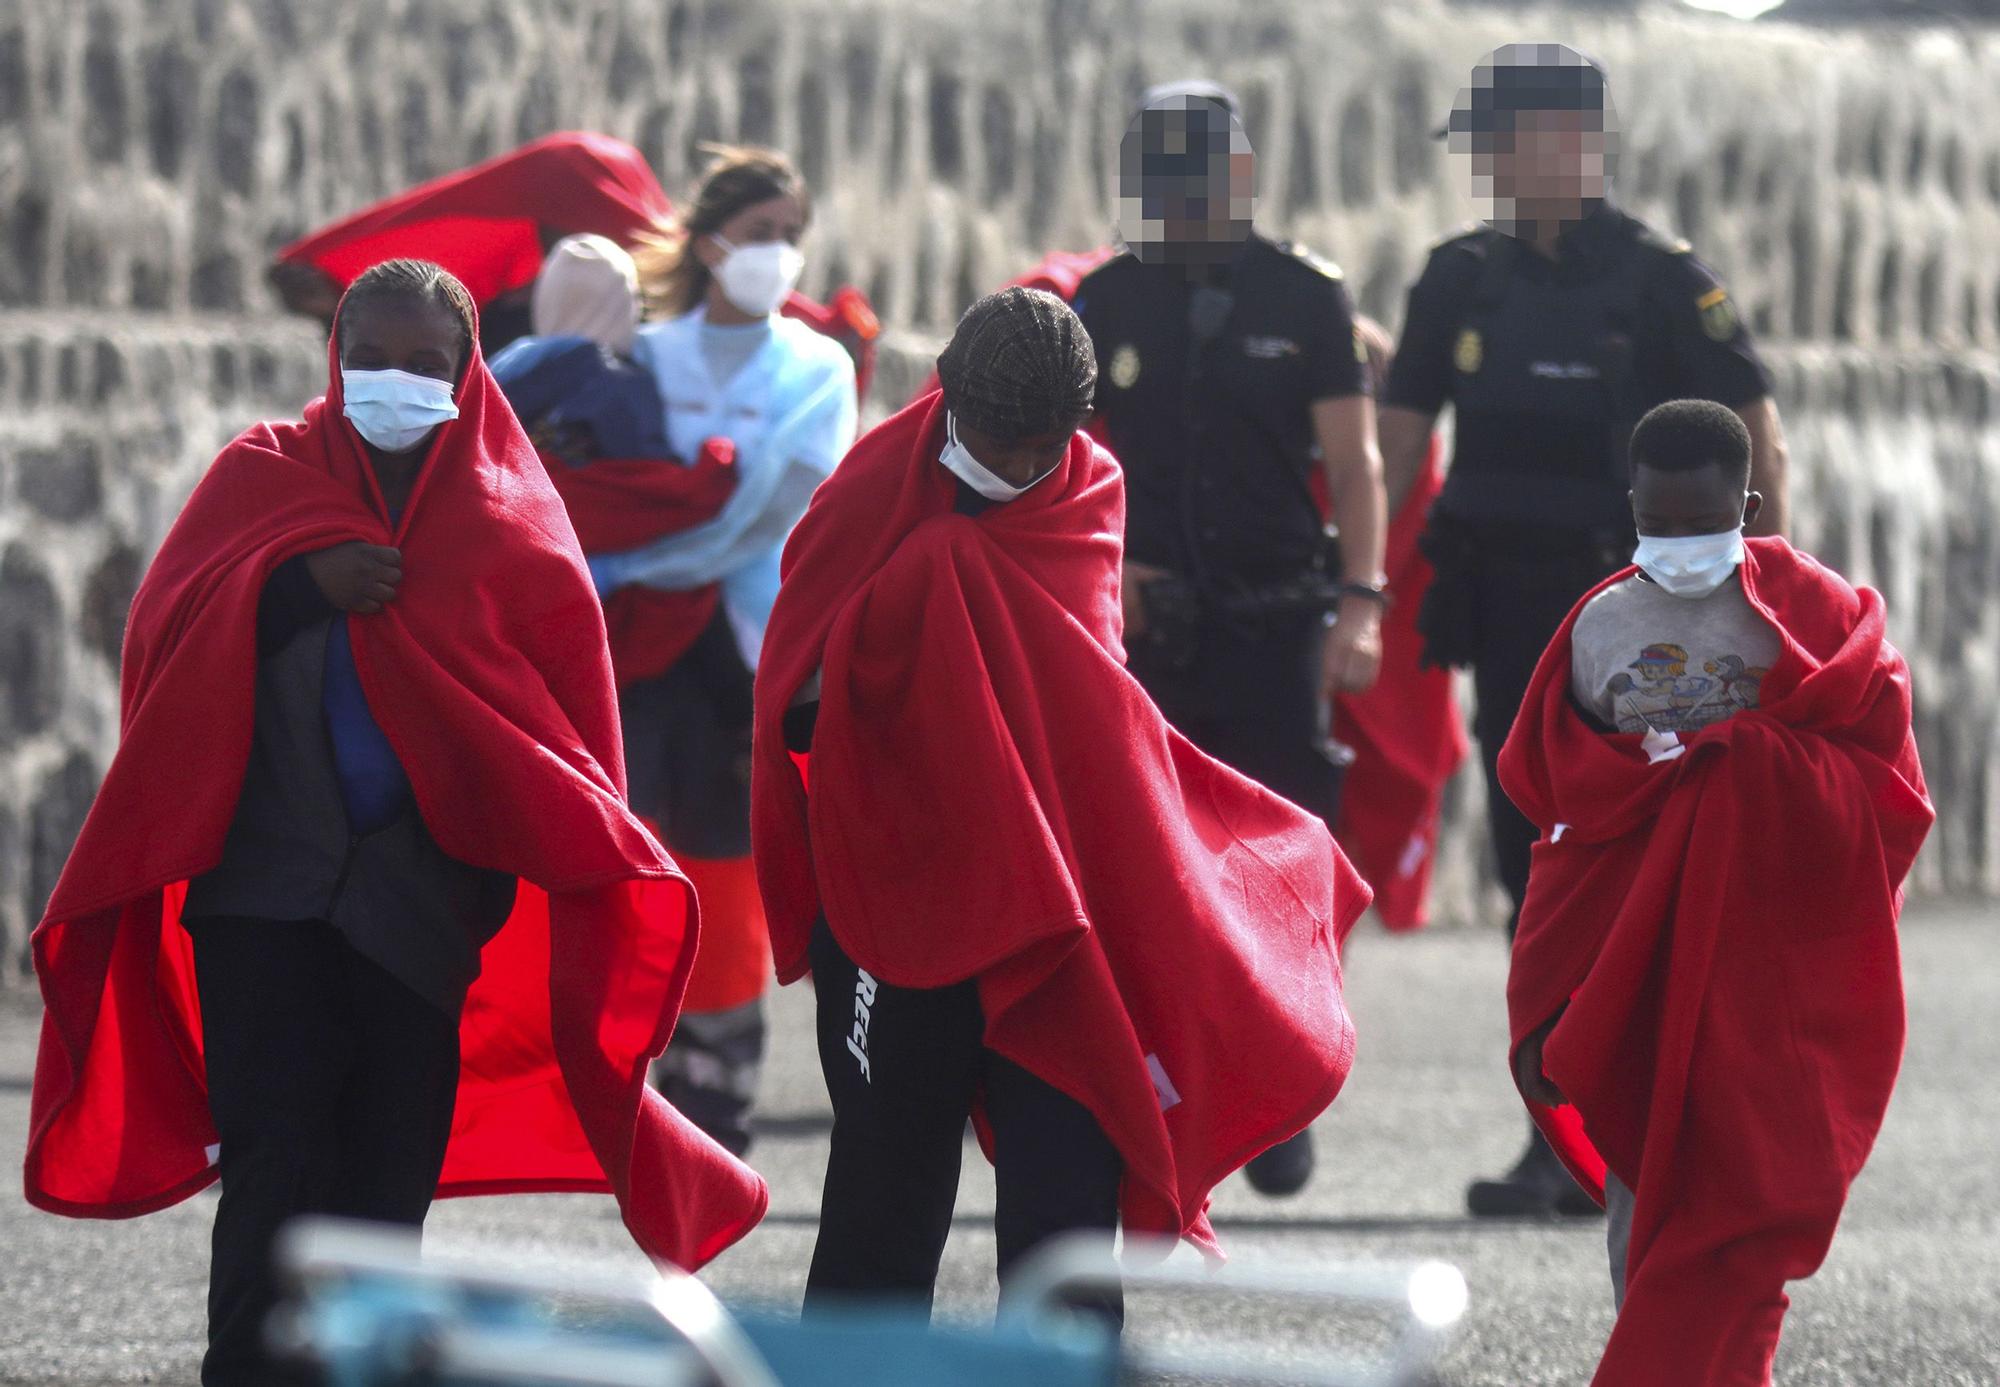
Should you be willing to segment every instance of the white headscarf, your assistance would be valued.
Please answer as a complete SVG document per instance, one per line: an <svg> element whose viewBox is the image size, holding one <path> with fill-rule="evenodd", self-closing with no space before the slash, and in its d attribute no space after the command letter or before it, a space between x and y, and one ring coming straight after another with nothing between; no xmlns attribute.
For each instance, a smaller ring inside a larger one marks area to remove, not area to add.
<svg viewBox="0 0 2000 1387"><path fill-rule="evenodd" d="M552 248L535 283L531 303L532 328L537 336L581 335L621 355L631 351L640 314L637 271L632 258L624 249L603 236L584 234L564 238Z"/></svg>

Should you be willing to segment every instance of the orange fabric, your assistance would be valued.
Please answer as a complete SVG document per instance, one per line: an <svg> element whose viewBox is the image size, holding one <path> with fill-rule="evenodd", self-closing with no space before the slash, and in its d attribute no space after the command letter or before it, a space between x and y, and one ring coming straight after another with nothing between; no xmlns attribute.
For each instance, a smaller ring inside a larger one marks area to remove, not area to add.
<svg viewBox="0 0 2000 1387"><path fill-rule="evenodd" d="M768 930L752 857L747 855L731 859L699 859L680 857L676 861L695 888L701 908L702 934L683 1003L683 1011L699 1013L722 1011L744 1005L762 995L773 976L773 961Z"/></svg>

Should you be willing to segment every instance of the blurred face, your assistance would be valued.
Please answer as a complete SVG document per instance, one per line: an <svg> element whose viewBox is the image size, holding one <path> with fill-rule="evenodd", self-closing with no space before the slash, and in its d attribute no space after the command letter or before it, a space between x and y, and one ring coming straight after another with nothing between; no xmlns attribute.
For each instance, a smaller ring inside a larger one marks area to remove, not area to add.
<svg viewBox="0 0 2000 1387"><path fill-rule="evenodd" d="M399 370L456 384L465 365L461 323L447 308L429 299L371 298L351 307L342 318L340 364L345 371Z"/></svg>
<svg viewBox="0 0 2000 1387"><path fill-rule="evenodd" d="M729 248L779 241L797 245L805 233L806 221L799 199L790 194L783 194L743 208L723 223L714 234L702 237L695 245L695 254L712 271L729 253ZM717 244L718 237L728 245Z"/></svg>
<svg viewBox="0 0 2000 1387"><path fill-rule="evenodd" d="M1581 220L1591 204L1605 197L1607 141L1601 113L1592 111L1534 110L1513 113L1512 130L1494 133L1492 152L1474 152L1472 159L1474 197L1491 205L1489 220L1503 228L1532 223L1573 223Z"/></svg>
<svg viewBox="0 0 2000 1387"><path fill-rule="evenodd" d="M1016 487L1027 487L1060 464L1073 436L1073 432L1050 433L1017 440L1003 440L957 420L956 429L959 442L986 469Z"/></svg>
<svg viewBox="0 0 2000 1387"><path fill-rule="evenodd" d="M1142 195L1148 212L1157 211L1164 241L1174 246L1193 243L1233 243L1241 238L1233 233L1237 223L1248 219L1237 215L1237 209L1249 201L1254 183L1254 155L1242 152L1217 161L1209 173L1192 177L1167 177L1145 180Z"/></svg>
<svg viewBox="0 0 2000 1387"><path fill-rule="evenodd" d="M1760 494L1748 491L1724 465L1716 463L1685 471L1665 471L1640 464L1633 468L1632 510L1639 535L1661 538L1682 538L1730 532L1753 521L1763 502Z"/></svg>
<svg viewBox="0 0 2000 1387"><path fill-rule="evenodd" d="M1120 233L1137 256L1147 263L1205 264L1227 261L1249 234L1254 213L1255 157L1240 123L1220 104L1200 97L1180 97L1138 114L1121 144L1118 195Z"/></svg>

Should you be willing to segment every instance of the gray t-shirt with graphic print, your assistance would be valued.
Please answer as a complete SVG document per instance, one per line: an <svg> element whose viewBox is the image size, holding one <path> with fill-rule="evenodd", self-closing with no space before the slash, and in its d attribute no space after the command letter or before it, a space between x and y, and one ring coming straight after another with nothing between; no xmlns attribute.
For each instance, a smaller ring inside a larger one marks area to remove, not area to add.
<svg viewBox="0 0 2000 1387"><path fill-rule="evenodd" d="M1605 724L1623 733L1668 732L1689 734L1759 704L1760 685L1783 647L1776 629L1751 606L1736 574L1709 596L1697 599L1677 597L1637 574L1592 598L1577 619L1572 638L1572 680L1575 699Z"/></svg>

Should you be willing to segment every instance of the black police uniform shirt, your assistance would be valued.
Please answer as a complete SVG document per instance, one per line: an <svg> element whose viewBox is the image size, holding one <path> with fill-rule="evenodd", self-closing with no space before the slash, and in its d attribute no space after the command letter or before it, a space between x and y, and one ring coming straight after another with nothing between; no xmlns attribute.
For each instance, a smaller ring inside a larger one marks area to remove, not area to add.
<svg viewBox="0 0 2000 1387"><path fill-rule="evenodd" d="M1073 303L1095 346L1098 365L1096 405L1127 483L1127 558L1211 583L1252 585L1295 577L1314 563L1324 543L1321 517L1308 485L1316 460L1310 405L1319 400L1367 393L1352 304L1338 270L1304 251L1252 234L1229 263L1207 272L1144 263L1125 250L1084 278ZM1189 317L1201 283L1230 294L1227 313L1199 345Z"/></svg>
<svg viewBox="0 0 2000 1387"><path fill-rule="evenodd" d="M1630 526L1624 440L1647 409L1672 398L1705 398L1736 409L1770 393L1771 381L1722 283L1689 249L1607 202L1563 235L1554 261L1500 231L1482 226L1438 244L1409 296L1405 325L1382 402L1433 415L1449 400L1455 411L1453 460L1440 509L1470 524L1589 532Z"/></svg>

